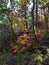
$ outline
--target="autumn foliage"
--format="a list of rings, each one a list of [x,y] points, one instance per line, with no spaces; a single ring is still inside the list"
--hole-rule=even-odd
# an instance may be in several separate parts
[[[20,36],[18,41],[16,42],[20,42],[23,46],[28,47],[30,46],[31,43],[32,45],[32,41],[30,41],[30,36],[26,35],[28,34],[22,34],[24,35]]]

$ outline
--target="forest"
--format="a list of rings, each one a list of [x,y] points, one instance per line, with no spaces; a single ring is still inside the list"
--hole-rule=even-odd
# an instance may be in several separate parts
[[[0,0],[0,65],[49,65],[49,0]]]

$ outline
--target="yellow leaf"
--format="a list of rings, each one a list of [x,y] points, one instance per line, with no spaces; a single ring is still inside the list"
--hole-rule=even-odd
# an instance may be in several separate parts
[[[43,59],[40,55],[36,57],[36,59],[42,62],[43,62]]]

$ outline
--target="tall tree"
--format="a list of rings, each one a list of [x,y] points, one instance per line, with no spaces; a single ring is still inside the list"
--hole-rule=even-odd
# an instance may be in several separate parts
[[[34,17],[34,12],[35,4],[35,0],[33,0],[33,5],[31,15],[32,13],[32,22],[33,32],[36,39],[36,36],[34,26],[35,25],[34,22],[35,24]]]
[[[36,0],[36,23],[38,23],[38,0]],[[36,28],[38,26],[37,24]]]
[[[13,39],[14,39],[14,37],[17,37],[14,31],[12,26],[12,21],[11,22],[10,15],[12,14],[15,5],[14,3],[15,3],[15,0],[14,1],[11,1],[11,0],[0,0],[0,15],[2,15],[3,18],[7,18],[10,26],[11,28],[11,43],[13,43]],[[13,36],[15,36],[13,37]],[[10,4],[9,3],[10,3]],[[5,23],[5,22],[4,23]]]

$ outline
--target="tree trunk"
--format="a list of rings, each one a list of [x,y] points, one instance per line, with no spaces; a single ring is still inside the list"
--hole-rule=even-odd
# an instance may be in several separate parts
[[[14,31],[12,26],[12,22],[9,17],[8,15],[8,19],[10,23],[11,31],[11,43],[15,42],[17,39],[18,38]]]
[[[32,26],[33,32],[35,39],[36,44],[37,43],[41,43],[37,38],[35,33],[34,24],[35,20],[34,22],[34,12],[35,4],[35,0],[33,0],[33,4],[32,13],[31,12],[32,16]]]
[[[46,14],[44,13],[46,24],[46,28],[48,31],[48,18]],[[44,10],[45,12],[45,9]]]
[[[34,12],[35,4],[35,0],[33,0],[33,4],[32,13],[31,12],[32,16],[32,24],[33,32],[36,39],[36,36],[34,28]]]
[[[36,0],[36,29],[38,25],[37,26],[38,20],[38,0]]]
[[[46,15],[45,14],[46,24],[46,28],[48,31],[48,19]]]
[[[49,13],[49,5],[48,7],[48,15]]]
[[[28,25],[27,21],[25,20],[25,25],[27,30],[28,29]],[[26,14],[26,10],[25,12],[25,19],[26,19],[27,19]]]

